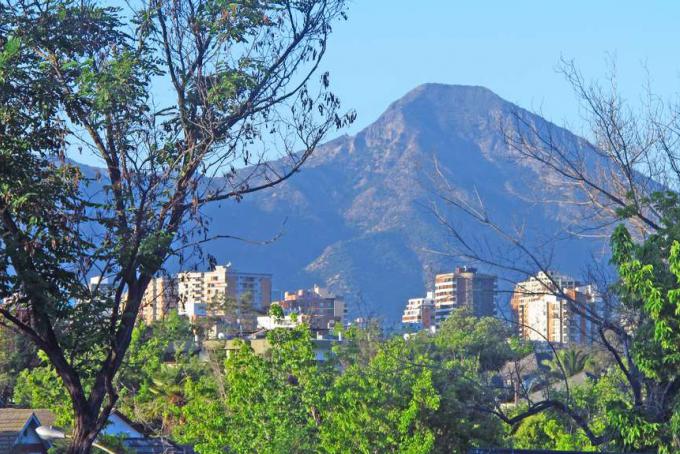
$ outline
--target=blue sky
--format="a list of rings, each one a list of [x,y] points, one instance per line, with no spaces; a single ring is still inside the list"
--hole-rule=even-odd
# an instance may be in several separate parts
[[[485,86],[506,99],[528,109],[540,111],[545,117],[582,135],[587,136],[576,99],[570,87],[557,70],[561,57],[574,60],[587,79],[600,80],[606,75],[612,60],[616,62],[619,86],[625,97],[634,103],[643,95],[643,86],[649,73],[653,90],[663,97],[677,96],[680,90],[680,0],[619,1],[609,0],[540,1],[536,0],[349,0],[349,21],[336,23],[321,70],[330,70],[333,89],[343,101],[343,106],[357,110],[357,120],[350,128],[330,135],[354,134],[373,121],[394,101],[419,84],[431,82]],[[102,164],[93,155],[86,154],[73,157],[87,164]]]
[[[331,72],[333,85],[346,107],[354,107],[358,113],[357,123],[347,132],[354,133],[372,122],[390,103],[420,83],[433,82],[486,86],[508,100],[527,108],[541,110],[549,119],[561,124],[565,122],[576,132],[582,132],[583,126],[578,106],[570,87],[556,71],[561,56],[575,60],[587,79],[597,79],[605,76],[612,56],[616,62],[619,85],[625,97],[634,102],[640,99],[648,71],[654,91],[663,96],[675,96],[680,90],[680,1],[531,1],[525,0],[503,1],[479,0],[472,1],[436,0],[352,0],[349,11],[349,21],[336,24],[324,66]]]

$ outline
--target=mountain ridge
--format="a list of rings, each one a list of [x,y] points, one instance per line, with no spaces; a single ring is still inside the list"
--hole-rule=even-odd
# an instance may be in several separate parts
[[[542,179],[540,170],[533,163],[520,160],[506,144],[502,129],[519,112],[540,128],[550,128],[566,146],[588,147],[585,140],[503,99],[485,87],[428,83],[416,87],[394,102],[372,123],[354,135],[342,135],[319,146],[297,174],[278,186],[248,195],[237,203],[230,201],[207,205],[202,211],[208,217],[211,235],[229,235],[253,240],[278,239],[265,245],[232,240],[213,241],[206,249],[220,263],[232,263],[237,270],[273,273],[275,289],[290,291],[319,284],[345,296],[352,316],[379,315],[389,323],[397,321],[407,299],[424,295],[431,287],[435,273],[471,263],[452,257],[451,239],[432,211],[441,190],[438,171],[445,177],[452,190],[468,198],[481,197],[492,214],[505,225],[529,219],[539,227],[532,240],[564,227],[565,214],[553,207],[537,206],[517,195],[531,191],[529,183]],[[565,246],[570,254],[555,263],[556,268],[569,273],[577,273],[593,252],[593,243],[572,242]],[[457,213],[449,212],[451,218],[465,234],[477,235],[477,226]],[[481,235],[481,239],[495,245],[493,237]],[[168,271],[175,272],[178,264],[169,262]],[[499,301],[504,307],[508,300],[504,295]],[[85,166],[92,173],[96,168]]]
[[[287,290],[319,283],[347,296],[354,313],[376,313],[391,321],[397,320],[406,299],[424,294],[430,285],[433,274],[464,263],[428,251],[447,248],[448,241],[445,230],[427,208],[438,195],[433,179],[434,158],[456,190],[471,194],[477,190],[500,220],[529,215],[548,230],[560,228],[550,208],[534,207],[513,195],[528,188],[522,180],[535,181],[538,176],[535,166],[517,159],[504,141],[501,128],[517,110],[541,127],[554,128],[562,141],[571,146],[588,146],[584,140],[505,100],[485,87],[436,84],[422,84],[391,104],[378,119],[353,136],[343,135],[320,146],[298,174],[280,186],[246,197],[243,201],[224,210],[212,206],[208,211],[215,222],[238,227],[228,233],[249,237],[269,237],[277,230],[262,227],[275,226],[287,219],[284,235],[276,243],[260,248],[231,243],[213,249],[218,259],[233,262],[236,266],[274,273],[276,287]],[[592,251],[590,246],[577,245],[571,252],[571,258],[559,266],[573,273]]]

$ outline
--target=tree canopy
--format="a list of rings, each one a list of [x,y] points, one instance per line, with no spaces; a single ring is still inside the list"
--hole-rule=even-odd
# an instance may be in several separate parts
[[[120,396],[115,380],[129,346],[144,291],[169,257],[179,257],[212,239],[201,209],[205,204],[233,200],[280,183],[296,173],[329,130],[342,127],[353,120],[353,114],[341,114],[338,98],[329,90],[329,74],[317,73],[334,21],[345,17],[345,0],[273,1],[170,0],[129,3],[116,7],[94,1],[3,1],[0,5],[0,291],[2,323],[21,333],[43,351],[70,396],[75,417],[71,452],[86,452]],[[101,169],[86,168],[72,161],[80,151],[98,159]],[[87,285],[92,276],[104,276],[97,284]]]

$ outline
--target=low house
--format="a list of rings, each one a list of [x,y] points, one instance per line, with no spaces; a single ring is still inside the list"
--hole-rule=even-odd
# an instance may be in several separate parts
[[[500,371],[501,386],[507,391],[507,398],[517,404],[521,398],[540,389],[545,386],[547,368],[544,362],[552,357],[548,352],[534,352],[524,357],[514,361],[510,361],[505,364]]]
[[[46,453],[49,448],[49,443],[42,440],[38,436],[36,432],[37,427],[44,424],[51,424],[54,420],[53,415],[48,410],[43,410],[4,408],[0,408],[0,453],[22,453],[41,454]]]
[[[191,450],[176,445],[166,438],[155,437],[151,437],[145,434],[144,430],[120,413],[114,411],[109,417],[107,425],[102,429],[101,434],[106,435],[120,437],[125,448],[137,454],[188,454]]]
[[[51,445],[48,441],[41,440],[36,431],[39,426],[52,426],[55,419],[54,415],[48,410],[40,409],[26,409],[0,408],[0,453],[19,453],[42,454],[47,452]],[[167,439],[147,436],[142,429],[118,412],[113,412],[109,417],[107,426],[102,430],[100,434],[120,437],[125,448],[137,454],[189,454],[192,450],[176,445]]]

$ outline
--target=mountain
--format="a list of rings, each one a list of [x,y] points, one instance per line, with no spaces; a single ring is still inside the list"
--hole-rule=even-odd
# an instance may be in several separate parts
[[[468,198],[480,198],[494,218],[506,226],[526,224],[528,240],[537,243],[565,227],[569,217],[561,208],[535,204],[522,195],[535,194],[533,183],[544,177],[539,167],[516,156],[506,144],[500,125],[510,123],[516,111],[539,128],[550,128],[557,140],[566,146],[588,147],[584,140],[504,100],[483,87],[426,84],[416,88],[394,103],[373,123],[354,136],[344,136],[320,146],[301,171],[282,185],[247,197],[242,202],[211,206],[207,211],[214,233],[230,234],[253,239],[265,239],[283,233],[278,240],[264,247],[237,241],[222,241],[211,244],[209,252],[222,262],[231,262],[236,269],[274,273],[274,288],[288,290],[320,284],[345,295],[353,314],[375,313],[384,316],[387,321],[397,321],[407,298],[421,296],[431,287],[433,274],[465,263],[441,252],[451,251],[450,236],[429,207],[439,199],[440,186],[434,163],[454,191]],[[556,247],[553,267],[576,274],[587,264],[596,244],[572,240]],[[445,212],[458,227],[492,250],[503,247],[493,235],[486,234],[459,212]]]

